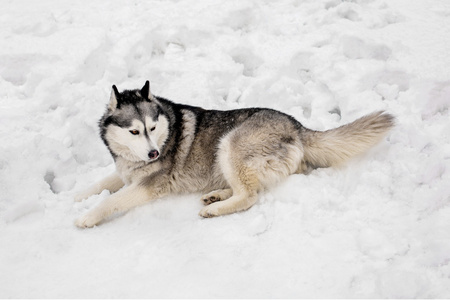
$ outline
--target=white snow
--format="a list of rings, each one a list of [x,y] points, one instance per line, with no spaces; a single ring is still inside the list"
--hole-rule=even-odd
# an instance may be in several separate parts
[[[446,0],[396,0],[342,1],[290,0],[268,1],[245,0],[123,1],[14,0],[1,3],[0,21],[0,298],[99,297],[161,297],[343,298],[450,298],[450,3]],[[199,218],[200,194],[170,196],[132,210],[91,229],[79,230],[72,221],[110,194],[106,191],[81,203],[73,203],[74,194],[115,170],[113,161],[99,137],[97,123],[106,107],[112,83],[123,89],[139,88],[149,79],[153,93],[179,102],[215,109],[228,109],[257,106],[274,108],[293,115],[307,127],[321,131],[335,127],[382,108],[397,116],[397,127],[370,152],[339,169],[317,169],[309,175],[295,175],[261,195],[259,202],[247,212],[211,219]]]

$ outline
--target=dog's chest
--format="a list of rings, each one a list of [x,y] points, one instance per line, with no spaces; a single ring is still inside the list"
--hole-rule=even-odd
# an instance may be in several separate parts
[[[138,182],[142,182],[142,180],[149,177],[153,174],[157,172],[161,169],[161,163],[158,161],[150,164],[140,163],[131,162],[124,159],[118,158],[116,161],[116,169],[121,178],[127,186],[128,185]]]

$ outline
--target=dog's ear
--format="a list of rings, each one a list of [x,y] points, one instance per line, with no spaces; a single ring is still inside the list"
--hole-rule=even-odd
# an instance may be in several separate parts
[[[118,100],[120,95],[119,94],[117,87],[114,85],[113,84],[112,88],[109,105],[108,108],[113,112],[117,108],[118,104]]]
[[[141,90],[140,93],[143,98],[147,100],[151,100],[152,96],[151,98],[150,85],[150,84],[148,80],[147,80],[144,86]]]

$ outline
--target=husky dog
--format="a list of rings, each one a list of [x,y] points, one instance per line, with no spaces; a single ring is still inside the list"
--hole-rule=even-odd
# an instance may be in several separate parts
[[[203,217],[219,216],[249,209],[257,200],[258,192],[277,183],[291,174],[306,173],[313,169],[340,165],[352,157],[364,152],[381,140],[394,124],[394,117],[382,111],[370,114],[338,128],[321,132],[307,129],[291,116],[275,110],[262,108],[253,108],[224,111],[203,109],[199,107],[178,104],[151,94],[148,80],[141,90],[126,90],[121,93],[113,86],[107,110],[99,122],[101,137],[115,160],[116,172],[97,183],[84,192],[76,196],[75,200],[79,201],[106,189],[114,193],[74,222],[79,227],[92,227],[114,213],[122,212],[172,193],[203,192],[202,200],[205,206],[198,214]]]

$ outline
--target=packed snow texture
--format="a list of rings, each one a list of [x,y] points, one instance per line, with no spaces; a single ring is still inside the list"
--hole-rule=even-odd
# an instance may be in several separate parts
[[[446,0],[362,0],[344,1],[288,0],[266,1],[252,0],[119,1],[18,0],[1,2],[0,22],[0,298],[21,297],[297,297],[374,297],[417,298],[450,297],[450,3]],[[258,106],[273,108],[292,115],[310,129],[325,130],[342,125],[376,110],[386,110],[396,116],[397,126],[372,150],[339,169],[318,169],[307,175],[293,175],[278,186],[261,194],[258,203],[246,212],[210,219],[199,218],[200,194],[176,195],[161,199],[112,218],[93,229],[80,230],[74,226],[74,220],[108,196],[108,190],[75,204],[73,195],[114,171],[114,162],[100,138],[97,123],[105,109],[113,83],[121,89],[141,88],[148,79],[153,93],[179,102],[214,109],[230,109]]]

